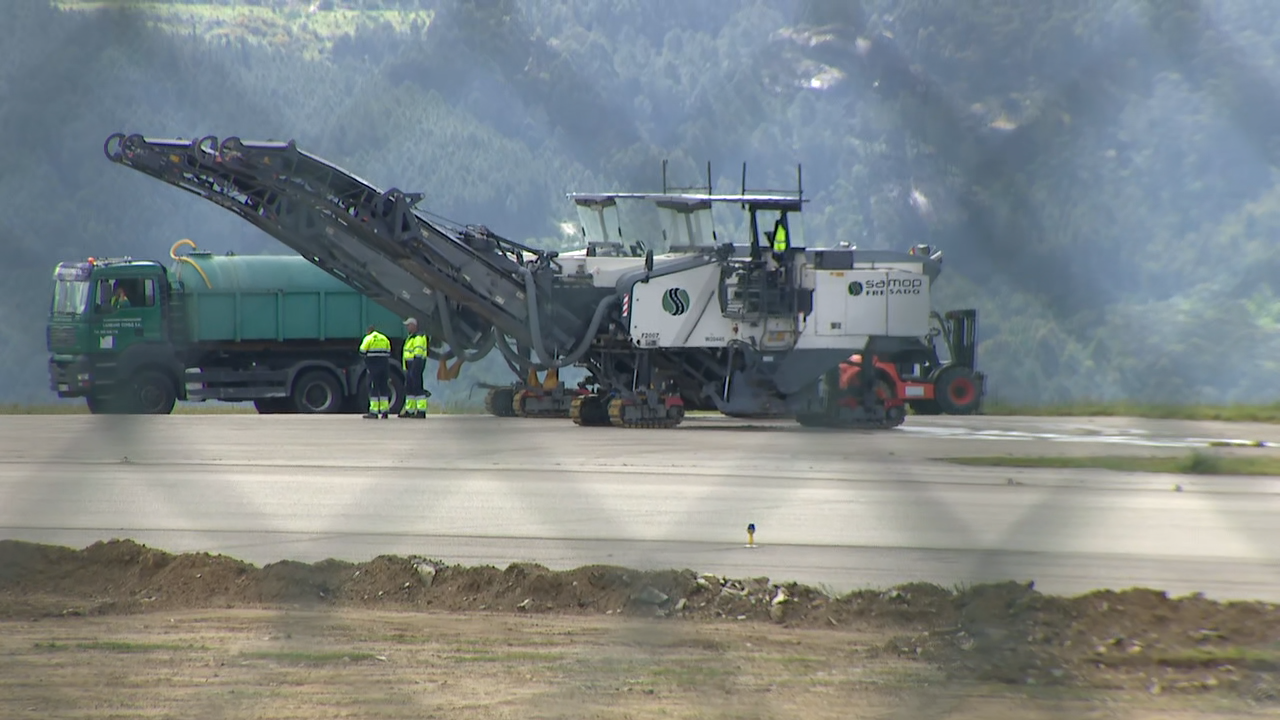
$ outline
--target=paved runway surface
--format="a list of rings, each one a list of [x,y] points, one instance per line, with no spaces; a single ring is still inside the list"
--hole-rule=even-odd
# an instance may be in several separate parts
[[[358,417],[181,415],[168,417],[0,416],[0,537],[83,546],[100,539],[127,537],[164,550],[221,552],[260,564],[281,560],[368,559],[381,553],[418,554],[464,564],[534,561],[558,569],[593,563],[668,567],[823,584],[836,591],[919,579],[946,584],[1005,579],[1034,580],[1043,591],[1073,593],[1101,587],[1147,586],[1224,598],[1280,599],[1280,479],[1170,476],[1085,470],[1025,470],[960,467],[929,458],[982,454],[1180,454],[1214,440],[1280,442],[1280,426],[1079,418],[910,418],[906,427],[887,432],[811,431],[792,424],[698,417],[673,432],[574,427],[569,421],[438,416],[425,421],[366,421]],[[757,525],[756,548],[744,548],[748,522]],[[1265,446],[1230,451],[1253,454],[1280,452]]]

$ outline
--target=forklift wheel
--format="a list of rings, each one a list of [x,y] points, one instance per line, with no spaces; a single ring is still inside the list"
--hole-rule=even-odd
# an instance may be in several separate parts
[[[973,414],[978,408],[981,398],[978,384],[972,370],[963,366],[950,366],[939,372],[935,380],[935,398],[943,413],[955,415]]]

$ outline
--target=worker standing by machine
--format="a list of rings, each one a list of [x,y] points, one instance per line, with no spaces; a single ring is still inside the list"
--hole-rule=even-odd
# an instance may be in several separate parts
[[[419,332],[418,324],[415,318],[411,317],[403,322],[407,330],[402,352],[402,368],[405,374],[405,400],[400,414],[400,418],[425,418],[427,414],[429,392],[424,389],[424,375],[428,354],[429,340],[427,336]]]
[[[388,418],[390,404],[389,387],[391,344],[387,336],[377,331],[375,325],[369,325],[366,334],[361,343],[359,350],[364,359],[367,371],[369,386],[369,412],[363,417],[367,419]]]

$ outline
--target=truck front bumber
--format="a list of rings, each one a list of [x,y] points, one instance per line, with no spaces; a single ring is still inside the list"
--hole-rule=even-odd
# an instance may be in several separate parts
[[[51,389],[61,398],[69,398],[82,397],[88,394],[93,382],[93,376],[91,364],[88,357],[83,355],[55,355],[50,358],[48,365]]]

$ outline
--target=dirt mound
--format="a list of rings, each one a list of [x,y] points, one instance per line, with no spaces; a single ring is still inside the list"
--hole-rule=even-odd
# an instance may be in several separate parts
[[[1031,584],[982,585],[956,594],[949,599],[950,610],[938,613],[941,623],[925,631],[896,639],[889,649],[935,661],[949,668],[954,675],[1015,684],[1077,684],[1147,690],[1152,692],[1209,690],[1229,685],[1257,695],[1259,687],[1275,688],[1280,662],[1280,606],[1256,602],[1219,603],[1198,595],[1176,598],[1155,590],[1100,591],[1072,598],[1049,596],[1036,592]]]
[[[902,633],[882,651],[937,662],[956,676],[1019,684],[1072,684],[1142,688],[1152,692],[1197,691],[1233,686],[1259,699],[1280,698],[1280,607],[1262,603],[1218,603],[1197,595],[1176,599],[1154,590],[1103,591],[1072,598],[1042,595],[1030,584],[1006,583],[982,585],[955,592],[928,583],[913,583],[881,591],[859,591],[836,599],[804,585],[772,583],[767,577],[737,580],[685,570],[649,572],[598,564],[561,572],[530,563],[506,567],[457,567],[421,557],[380,556],[362,564],[328,560],[313,564],[284,561],[258,567],[225,556],[204,554],[171,555],[122,539],[78,549],[0,540],[0,618],[247,606],[310,606],[555,613],[623,614],[688,620],[733,619],[832,629],[890,627]]]

